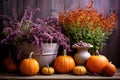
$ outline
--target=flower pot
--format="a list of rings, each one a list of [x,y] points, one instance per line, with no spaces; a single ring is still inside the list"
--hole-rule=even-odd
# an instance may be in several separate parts
[[[47,64],[50,65],[56,57],[58,52],[59,45],[56,43],[44,43],[43,46],[42,54],[40,48],[35,45],[33,45],[30,43],[25,43],[22,47],[23,51],[22,58],[27,58],[30,52],[34,52],[33,57],[34,58],[39,62],[41,68],[42,67],[43,67],[47,65]]]
[[[87,60],[91,55],[88,51],[89,48],[92,48],[90,47],[82,47],[74,46],[74,48],[76,48],[78,52],[74,55],[74,57],[76,64],[80,65],[84,65],[85,64]]]
[[[37,59],[40,64],[41,67],[43,67],[47,65],[48,64],[49,65],[53,62],[57,55],[59,46],[58,45],[57,43],[44,43],[43,46],[42,54],[37,53],[39,54],[33,54],[33,57]]]

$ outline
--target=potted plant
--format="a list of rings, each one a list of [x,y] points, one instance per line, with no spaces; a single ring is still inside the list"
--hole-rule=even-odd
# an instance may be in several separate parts
[[[60,13],[59,16],[59,20],[61,25],[63,25],[63,29],[65,30],[65,35],[69,37],[71,45],[72,45],[80,41],[86,42],[89,43],[93,45],[93,48],[89,49],[90,53],[94,53],[97,50],[102,49],[103,46],[105,42],[105,40],[109,38],[110,34],[111,34],[113,29],[115,28],[116,18],[116,13],[110,13],[109,15],[105,16],[102,15],[102,13],[98,13],[93,7],[92,9],[93,1],[91,1],[87,6],[86,8],[82,9],[78,9],[74,11],[69,11],[64,13]]]
[[[37,9],[30,11],[26,9],[24,15],[21,20],[22,21],[18,21],[16,17],[15,18],[14,20],[10,20],[9,22],[5,21],[3,21],[3,32],[2,30],[3,35],[3,39],[1,41],[2,46],[4,44],[8,44],[6,45],[10,44],[14,45],[18,48],[19,48],[18,56],[19,60],[24,53],[28,54],[32,51],[37,54],[33,55],[40,61],[40,64],[44,66],[45,65],[48,63],[49,64],[53,61],[56,56],[58,52],[57,52],[59,47],[61,47],[68,50],[70,49],[69,40],[63,33],[62,35],[62,30],[61,26],[60,26],[57,18],[51,17],[47,17],[34,19],[33,13],[34,13],[40,10],[37,7]],[[45,55],[48,55],[48,57],[47,59]],[[47,62],[42,62],[42,61],[46,61]],[[50,60],[51,58],[52,60],[52,61]],[[53,51],[50,50],[52,49]],[[45,54],[46,53],[48,54]],[[50,56],[51,55],[53,56]]]

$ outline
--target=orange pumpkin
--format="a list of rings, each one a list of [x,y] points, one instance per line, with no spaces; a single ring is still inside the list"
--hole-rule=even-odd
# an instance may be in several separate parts
[[[61,55],[56,58],[53,64],[53,66],[56,72],[61,73],[68,73],[72,71],[75,66],[75,62],[73,58],[70,56],[66,55],[66,50],[64,50],[63,54],[65,55]]]
[[[38,73],[39,71],[39,67],[40,69],[38,61],[32,58],[31,57],[33,53],[34,52],[31,52],[29,58],[27,59],[23,59],[20,64],[20,70],[21,74],[26,75],[34,75]]]
[[[92,55],[87,61],[86,63],[86,67],[89,72],[93,73],[102,74],[103,72],[104,67],[110,62],[108,60],[105,56],[101,55]],[[97,53],[98,53],[98,52],[97,51]]]
[[[105,75],[109,76],[113,76],[115,74],[116,70],[116,66],[110,62],[111,63],[109,63],[105,66],[104,71]]]
[[[17,70],[17,65],[14,63],[10,63],[12,64],[9,64],[6,68],[8,72],[16,72]]]
[[[13,62],[12,58],[8,57],[4,59],[3,62],[3,67],[7,67],[10,63],[11,65],[12,60]]]

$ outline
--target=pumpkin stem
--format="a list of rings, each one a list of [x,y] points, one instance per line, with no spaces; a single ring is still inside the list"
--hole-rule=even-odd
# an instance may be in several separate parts
[[[96,55],[99,55],[99,51],[97,49],[96,51]]]
[[[63,55],[66,56],[67,54],[66,49],[63,50]]]
[[[31,52],[29,56],[30,59],[32,59],[32,56],[33,52]]]
[[[12,52],[8,51],[9,55],[9,58],[12,58],[11,53]]]
[[[112,64],[111,60],[109,63]]]
[[[49,65],[47,63],[47,68],[49,68]]]

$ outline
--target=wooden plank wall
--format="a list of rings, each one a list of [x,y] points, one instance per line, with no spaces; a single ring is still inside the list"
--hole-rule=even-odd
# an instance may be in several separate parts
[[[92,0],[0,0],[0,14],[4,14],[10,16],[12,18],[13,18],[12,14],[13,8],[16,10],[18,19],[22,19],[21,18],[25,9],[28,8],[28,9],[39,8],[41,9],[41,11],[38,15],[37,13],[37,17],[43,17],[48,16],[52,15],[50,16],[56,16],[57,18],[57,14],[60,12],[64,12],[70,10],[74,10],[78,8],[85,8],[85,6]],[[114,30],[112,35],[111,35],[110,39],[106,41],[107,45],[103,48],[103,54],[107,56],[117,67],[120,67],[120,0],[94,0],[94,5],[93,7],[97,9],[98,12],[102,12],[100,11],[105,10],[104,16],[108,15],[110,12],[111,11],[117,10],[116,11],[118,15],[118,19],[117,23],[118,21],[117,29]]]

